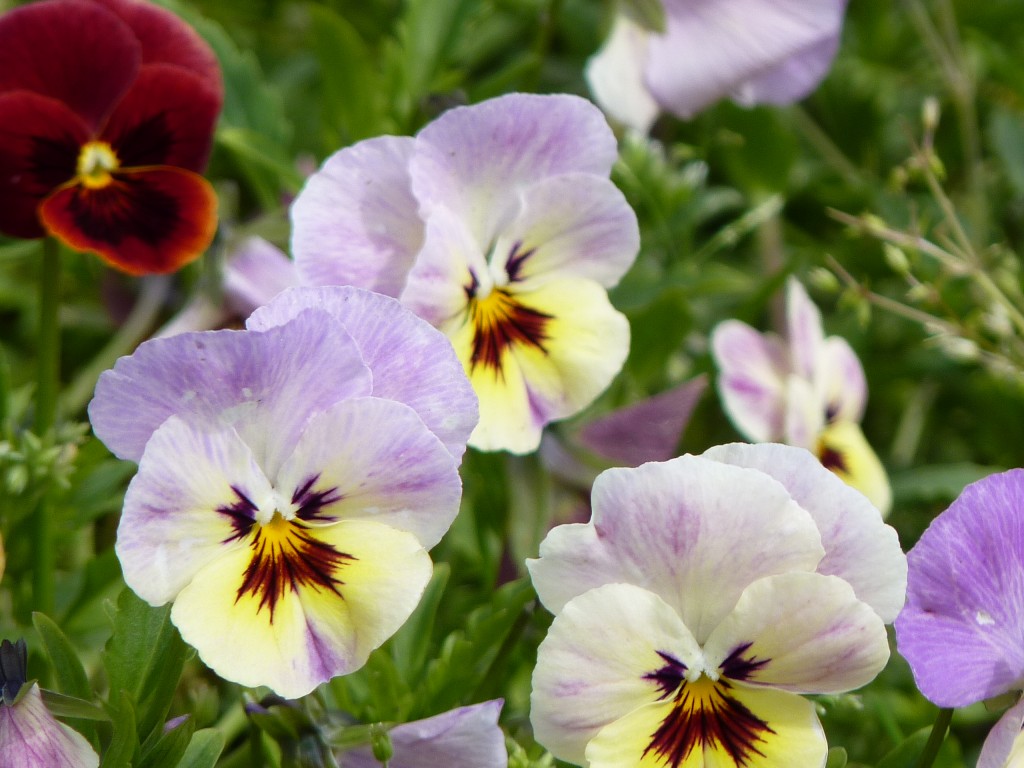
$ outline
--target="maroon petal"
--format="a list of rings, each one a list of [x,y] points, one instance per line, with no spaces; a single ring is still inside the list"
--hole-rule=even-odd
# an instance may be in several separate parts
[[[197,258],[208,246],[216,230],[216,195],[208,182],[196,173],[176,168],[159,167],[139,170],[114,172],[110,182],[103,187],[89,188],[75,182],[66,185],[45,200],[40,209],[40,218],[51,233],[78,250],[94,252],[117,269],[136,275],[172,272]]]
[[[26,90],[61,101],[77,114],[93,129],[97,128],[134,80],[141,63],[141,46],[129,27],[114,14],[97,4],[83,0],[47,0],[14,9],[0,17],[0,93]]]
[[[38,205],[58,187],[75,177],[79,148],[87,139],[88,131],[81,119],[61,102],[25,91],[0,93],[0,232],[23,238],[41,237],[45,232],[37,216]]]
[[[214,127],[220,107],[219,95],[199,76],[167,63],[143,66],[131,88],[115,109],[103,131],[101,138],[115,148],[121,168],[162,165],[179,167],[198,172],[204,170],[209,155]]]
[[[216,94],[219,100],[223,98],[223,84],[218,60],[209,45],[186,23],[169,11],[149,3],[138,0],[95,0],[98,4],[103,5],[118,15],[132,30],[142,45],[142,64],[166,63],[186,69],[201,77]]]

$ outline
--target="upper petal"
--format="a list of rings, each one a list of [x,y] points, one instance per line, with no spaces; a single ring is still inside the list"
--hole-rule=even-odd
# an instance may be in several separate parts
[[[252,236],[245,239],[228,257],[224,271],[224,299],[239,317],[248,317],[256,309],[268,303],[281,292],[298,284],[298,277],[294,262],[276,246],[258,236]]]
[[[786,305],[787,337],[791,363],[790,371],[808,382],[815,382],[822,365],[822,351],[824,337],[820,310],[811,300],[802,284],[791,276],[786,283]]]
[[[919,690],[930,700],[942,707],[960,707],[1021,687],[1024,676],[1024,543],[1024,470],[1015,469],[969,484],[954,503],[933,521],[908,555],[909,568],[907,604],[895,623],[899,652],[909,661]]]
[[[62,102],[95,131],[134,80],[141,63],[141,46],[129,27],[113,13],[97,3],[80,0],[48,0],[9,10],[0,19],[0,93],[25,90]]]
[[[327,313],[345,328],[372,374],[372,390],[368,394],[405,403],[414,409],[423,421],[441,440],[456,459],[462,456],[469,436],[478,421],[476,397],[450,344],[443,334],[388,297],[351,287],[329,287],[325,288],[295,288],[283,292],[268,305],[257,310],[246,324],[252,330],[266,330],[285,323],[312,306]]]
[[[818,573],[836,575],[850,583],[859,599],[870,605],[886,623],[891,623],[902,608],[906,591],[907,560],[901,549],[896,531],[882,521],[877,509],[861,494],[824,469],[816,458],[803,449],[781,445],[750,445],[737,443],[710,448],[702,456],[715,461],[758,470],[773,477],[783,485],[795,501],[811,515],[820,532],[825,555],[817,568]]]
[[[814,91],[829,72],[840,43],[840,33],[838,29],[834,33],[812,43],[788,57],[775,66],[762,71],[759,75],[739,85],[731,95],[736,102],[745,106],[760,104],[787,105],[804,98]]]
[[[595,100],[613,120],[646,134],[659,113],[659,107],[647,89],[643,77],[643,68],[647,55],[647,45],[649,32],[633,21],[625,14],[616,14],[613,25],[608,37],[596,54],[589,59],[585,68],[585,77]]]
[[[781,341],[772,334],[762,334],[744,323],[734,320],[727,320],[716,326],[711,335],[712,354],[719,371],[717,386],[724,408],[734,425],[745,437],[758,442],[782,438],[784,430],[785,406],[785,378],[787,371],[786,353]]]
[[[863,368],[858,357],[845,339],[834,335],[825,339],[823,343],[821,362],[828,416],[830,420],[842,420],[859,423],[863,415],[867,398],[867,384]]]
[[[328,158],[317,172],[310,176],[291,207],[292,234],[291,249],[303,281],[310,285],[353,285],[393,296],[400,295],[408,272],[423,240],[423,224],[418,213],[418,204],[412,193],[408,168],[414,145],[413,138],[385,136],[369,139],[343,149]]]
[[[79,733],[55,719],[45,707],[38,684],[34,683],[17,705],[0,705],[0,744],[3,748],[4,768],[52,768],[57,765],[66,768],[96,768],[99,764],[99,757],[88,741]]]
[[[782,485],[764,473],[688,455],[663,463],[650,463],[634,469],[609,469],[594,482],[592,498],[593,518],[589,524],[562,525],[552,530],[541,544],[539,559],[526,561],[544,607],[557,614],[571,598],[604,583],[620,582],[636,584],[655,592],[673,606],[701,643],[732,609],[744,589],[759,577],[792,571],[813,571],[823,556],[819,533],[810,515],[794,502]]]

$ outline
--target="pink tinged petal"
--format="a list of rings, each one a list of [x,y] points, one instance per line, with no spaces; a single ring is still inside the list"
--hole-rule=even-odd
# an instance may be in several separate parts
[[[449,110],[417,134],[415,151],[410,168],[414,196],[420,201],[422,215],[428,216],[438,205],[449,209],[465,222],[477,241],[487,246],[501,230],[514,208],[518,188],[546,177],[575,172],[607,176],[618,155],[615,138],[599,110],[583,98],[567,95],[539,95],[515,93],[492,99],[476,105]]]
[[[408,168],[415,142],[411,137],[377,137],[341,150],[326,160],[321,169],[310,177],[292,205],[292,251],[303,282],[309,285],[353,285],[397,297],[404,286],[406,276],[423,241],[423,225],[418,214],[418,203],[412,194]]]
[[[837,29],[835,34],[814,43],[789,57],[776,66],[764,71],[761,75],[740,85],[731,95],[734,100],[745,107],[760,104],[785,105],[801,100],[815,90],[828,73],[838,50],[841,35]]]
[[[1017,768],[1024,759],[1024,734],[1021,729],[1024,725],[1024,698],[1006,711],[989,733],[983,746],[975,768]]]
[[[762,334],[745,324],[735,320],[728,320],[715,327],[711,336],[712,354],[719,372],[717,386],[725,411],[736,428],[747,438],[758,442],[781,439],[784,431],[785,399],[785,380],[787,369],[786,353],[782,342],[772,334]]]
[[[562,760],[585,765],[584,753],[588,742],[607,724],[664,695],[654,674],[666,664],[666,655],[687,668],[700,669],[704,659],[696,639],[674,610],[657,595],[631,584],[608,584],[578,596],[566,604],[538,649],[531,701],[531,721],[537,741]]]
[[[750,445],[740,443],[714,447],[702,454],[707,459],[761,471],[780,482],[796,502],[811,515],[820,533],[825,555],[816,569],[818,573],[838,576],[850,584],[859,599],[871,606],[885,623],[891,623],[902,608],[906,591],[907,559],[903,553],[895,530],[883,522],[877,509],[862,495],[824,468],[814,456],[802,449],[781,445]]]
[[[334,676],[353,672],[364,664],[368,656],[403,624],[418,602],[432,571],[430,558],[411,534],[372,522],[348,520],[330,526],[302,529],[308,547],[315,547],[320,555],[333,552],[331,564],[298,558],[294,549],[258,563],[256,571],[277,569],[281,572],[258,575],[259,587],[245,586],[257,555],[248,547],[233,549],[199,572],[175,600],[171,615],[184,640],[195,647],[203,661],[221,677],[249,687],[265,685],[286,698],[299,698]],[[308,574],[311,578],[297,582],[287,580],[295,572]],[[267,599],[267,590],[276,590],[276,598]],[[286,572],[281,570],[286,562],[292,567]]]
[[[127,490],[115,548],[127,584],[141,597],[154,606],[170,602],[205,567],[231,549],[238,548],[261,512],[266,521],[276,509],[273,489],[248,448],[232,427],[216,423],[188,422],[172,415],[156,430],[148,442],[137,473]]]
[[[498,718],[504,701],[498,699],[449,711],[433,717],[396,726],[388,732],[395,753],[388,763],[389,768],[507,768],[508,756],[502,731],[498,724]],[[373,757],[370,747],[364,746],[342,753],[342,764],[347,768],[380,768],[380,762]]]
[[[883,622],[868,605],[857,599],[850,585],[838,577],[795,572],[772,576],[752,582],[744,591],[732,612],[711,634],[704,646],[708,666],[719,668],[724,676],[751,684],[774,687],[798,693],[837,693],[855,689],[868,683],[881,671],[889,657],[888,640]]]
[[[817,46],[835,38],[842,24],[846,0],[829,0],[811,3],[795,0],[768,2],[761,0],[669,0],[666,4],[667,30],[665,35],[650,35],[645,79],[653,96],[664,108],[681,117],[689,117],[727,96],[738,95],[747,101],[759,95],[756,86],[760,78],[767,77],[769,85],[778,74],[778,68],[791,57],[804,57]],[[798,92],[814,86],[803,81]]]
[[[523,189],[521,197],[522,208],[517,217],[495,242],[492,270],[495,275],[507,275],[511,283],[521,283],[524,290],[536,281],[559,278],[582,278],[592,280],[607,288],[613,287],[632,265],[640,246],[640,239],[636,216],[622,194],[609,179],[591,174],[569,173],[545,179]]]
[[[707,387],[707,376],[701,375],[674,388],[592,420],[581,429],[576,439],[580,445],[600,457],[624,466],[636,466],[651,461],[667,461],[676,455],[676,450],[691,414]]]
[[[145,342],[132,356],[124,357],[101,376],[88,411],[95,433],[117,457],[138,461],[151,434],[172,414],[200,420],[223,420],[235,426],[268,476],[274,476],[281,460],[290,453],[308,417],[345,398],[370,394],[371,374],[362,361],[358,348],[338,322],[325,312],[310,310],[281,326],[263,331],[216,331],[186,334]]]
[[[815,382],[807,380],[794,374],[786,377],[785,388],[785,413],[783,425],[783,437],[786,444],[814,451],[820,433],[825,426],[826,407],[824,393],[821,388],[815,386]]]
[[[832,420],[859,423],[863,416],[867,398],[867,383],[863,368],[856,354],[845,339],[833,336],[824,340],[821,361],[828,419]]]
[[[413,534],[426,549],[434,546],[448,529],[458,512],[462,489],[456,462],[438,438],[429,430],[412,408],[401,403],[375,398],[356,398],[339,403],[309,420],[292,455],[285,462],[275,481],[278,490],[291,500],[295,513],[309,524],[325,524],[348,519],[373,521]]]
[[[343,326],[353,340],[373,376],[371,395],[404,403],[412,407],[427,426],[445,445],[454,458],[461,459],[470,434],[478,421],[477,399],[447,338],[393,299],[374,293],[350,287],[329,287],[325,288],[295,288],[284,292],[268,305],[257,310],[248,321],[249,329],[264,331],[287,322],[312,307],[327,313]]]
[[[298,284],[298,276],[295,265],[281,250],[262,238],[254,236],[245,239],[239,247],[229,256],[225,268],[223,289],[225,301],[238,316],[247,317],[256,309],[268,303],[281,292]]]
[[[660,108],[647,89],[643,77],[643,65],[646,60],[649,32],[623,14],[617,14],[608,38],[597,53],[588,60],[585,69],[585,77],[595,101],[613,120],[646,134],[657,117]]]
[[[0,704],[0,753],[5,768],[96,768],[99,764],[99,757],[86,739],[71,728],[57,721],[45,707],[38,684],[33,683],[30,689],[16,705]]]
[[[809,382],[814,381],[818,376],[822,366],[822,349],[824,342],[821,315],[816,305],[812,302],[803,286],[792,276],[787,282],[786,297],[787,338],[791,357],[791,372]]]
[[[823,556],[819,533],[811,517],[793,501],[781,484],[762,472],[730,466],[700,457],[684,456],[665,463],[650,463],[634,469],[610,469],[600,475],[593,485],[593,518],[589,524],[563,525],[552,530],[540,546],[540,559],[526,561],[541,601],[557,615],[571,598],[603,584],[623,582],[645,587],[670,603],[701,643],[733,608],[746,586],[758,578],[790,571],[813,571]]]
[[[966,487],[958,499],[931,524],[908,555],[909,569],[907,604],[895,623],[899,652],[909,661],[918,687],[927,698],[942,707],[960,707],[1022,687],[1024,680],[1024,523],[1024,470],[1017,469],[987,477]]]

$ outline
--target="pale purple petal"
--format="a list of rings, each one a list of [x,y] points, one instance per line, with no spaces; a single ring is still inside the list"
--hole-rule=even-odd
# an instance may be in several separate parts
[[[786,105],[801,100],[813,92],[829,72],[840,43],[840,34],[838,29],[835,34],[818,41],[782,61],[779,65],[764,71],[758,76],[740,85],[732,94],[732,99],[745,107],[760,104]]]
[[[827,412],[829,420],[844,420],[859,423],[863,415],[867,398],[867,383],[863,368],[857,356],[846,340],[840,337],[833,336],[824,340],[821,361]]]
[[[456,459],[462,456],[469,436],[478,421],[476,396],[448,339],[440,332],[389,297],[350,287],[326,287],[322,288],[295,288],[281,294],[269,305],[257,310],[247,323],[250,329],[263,331],[286,323],[310,307],[326,312],[341,324],[354,341],[373,378],[371,395],[404,403],[413,408],[431,431],[437,435]]]
[[[820,434],[826,424],[826,409],[824,389],[816,383],[792,374],[785,379],[785,414],[782,438],[785,443],[809,450],[816,450]]]
[[[422,242],[422,223],[418,214],[418,204],[411,191],[408,167],[414,144],[413,138],[385,136],[366,140],[335,153],[310,177],[292,205],[292,251],[303,282],[310,285],[353,285],[393,296],[401,291],[407,272]]]
[[[425,218],[438,206],[447,207],[466,223],[476,240],[487,247],[515,209],[519,186],[534,183],[545,177],[575,172],[607,176],[617,157],[616,140],[599,109],[589,102],[573,95],[508,94],[473,106],[453,108],[425,127],[416,137],[416,147],[410,167],[413,193],[421,204],[420,214]]]
[[[793,56],[802,60],[795,68],[798,73],[802,65],[813,73],[819,72],[803,57],[836,37],[841,28],[846,2],[842,0],[666,0],[667,28],[665,35],[650,35],[645,81],[658,103],[680,117],[689,117],[725,97],[736,94],[748,100],[758,95],[758,84],[767,95],[777,97],[782,94],[771,89],[785,62]],[[801,95],[815,83],[807,83],[805,77],[797,90]]]
[[[791,277],[787,282],[786,293],[786,309],[787,331],[786,339],[789,345],[792,372],[807,381],[814,381],[823,364],[822,353],[824,338],[820,311],[812,301],[803,287],[796,279]]]
[[[184,334],[143,343],[131,356],[123,357],[99,379],[88,413],[96,434],[117,457],[138,462],[151,435],[171,414],[198,420],[225,420],[237,429],[266,473],[273,477],[282,457],[289,454],[308,416],[346,398],[370,394],[371,376],[356,346],[343,327],[326,312],[309,310],[285,325],[263,331],[214,331]]]
[[[597,53],[588,60],[585,70],[585,77],[595,100],[612,119],[643,133],[647,133],[657,117],[659,106],[648,91],[643,79],[643,66],[646,60],[649,32],[634,22],[625,13],[616,15],[610,35]]]
[[[797,503],[812,516],[820,532],[825,555],[817,567],[819,573],[839,576],[851,584],[858,598],[871,606],[887,624],[893,621],[903,605],[906,590],[907,562],[901,549],[896,531],[882,521],[877,509],[862,495],[822,466],[815,456],[802,449],[778,444],[736,444],[712,447],[702,455],[708,459],[764,472],[779,481]]]
[[[650,463],[634,469],[610,469],[601,474],[593,484],[593,518],[588,525],[563,525],[552,530],[540,545],[540,559],[526,561],[541,601],[557,615],[570,599],[598,586],[619,581],[636,585],[652,591],[673,606],[700,643],[732,609],[746,585],[763,576],[795,570],[814,571],[823,554],[819,534],[811,517],[792,500],[782,485],[764,473],[692,456],[684,456],[665,463]]]
[[[99,757],[85,738],[69,727],[57,721],[45,707],[38,684],[33,683],[31,688],[16,705],[0,704],[0,760],[5,768],[95,768],[99,765]]]
[[[930,700],[942,707],[961,707],[1020,687],[1024,681],[1024,483],[1024,470],[1017,469],[987,477],[966,487],[958,499],[932,523],[908,555],[909,567],[907,605],[896,621],[898,649],[909,662],[919,689]]]
[[[508,759],[503,733],[497,722],[503,703],[500,699],[455,709],[436,716],[396,726],[388,732],[394,752],[388,768],[506,768]],[[373,756],[370,746],[363,746],[343,753],[341,761],[345,768],[380,768],[380,763]]]
[[[248,238],[229,256],[225,268],[223,289],[225,301],[239,318],[247,317],[257,308],[267,303],[283,290],[298,284],[298,275],[294,263],[277,247],[260,237],[253,236]]]
[[[1015,768],[1019,763],[1008,762],[1012,754],[1019,760],[1024,754],[1024,735],[1021,730],[1024,725],[1024,699],[1021,699],[1017,704],[1007,710],[991,730],[984,743],[975,768]]]
[[[609,413],[590,422],[580,430],[576,440],[583,447],[602,458],[624,466],[636,466],[651,461],[666,461],[674,456],[691,414],[707,387],[707,376],[701,375],[672,389]]]
[[[719,371],[717,386],[725,411],[739,432],[749,439],[760,442],[782,438],[784,431],[785,401],[785,382],[788,366],[786,352],[782,343],[774,334],[762,334],[744,323],[734,320],[728,320],[715,327],[711,336],[712,354]]]

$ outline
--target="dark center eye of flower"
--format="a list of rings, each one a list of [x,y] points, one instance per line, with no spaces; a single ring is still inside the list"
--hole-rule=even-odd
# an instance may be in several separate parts
[[[838,474],[848,473],[848,468],[846,460],[843,454],[839,451],[828,445],[823,441],[819,441],[816,453],[822,465],[829,470]]]
[[[111,172],[120,168],[120,162],[114,150],[108,143],[100,141],[90,141],[83,145],[79,154],[77,162],[77,174],[80,182],[86,187],[92,189],[98,189],[106,186],[112,181]]]
[[[489,368],[499,377],[502,372],[502,359],[506,350],[517,345],[538,350],[546,354],[545,343],[548,339],[547,325],[553,316],[525,306],[505,290],[496,287],[484,298],[473,298],[470,302],[470,319],[474,326],[474,335],[470,363],[471,371],[482,365]]]

